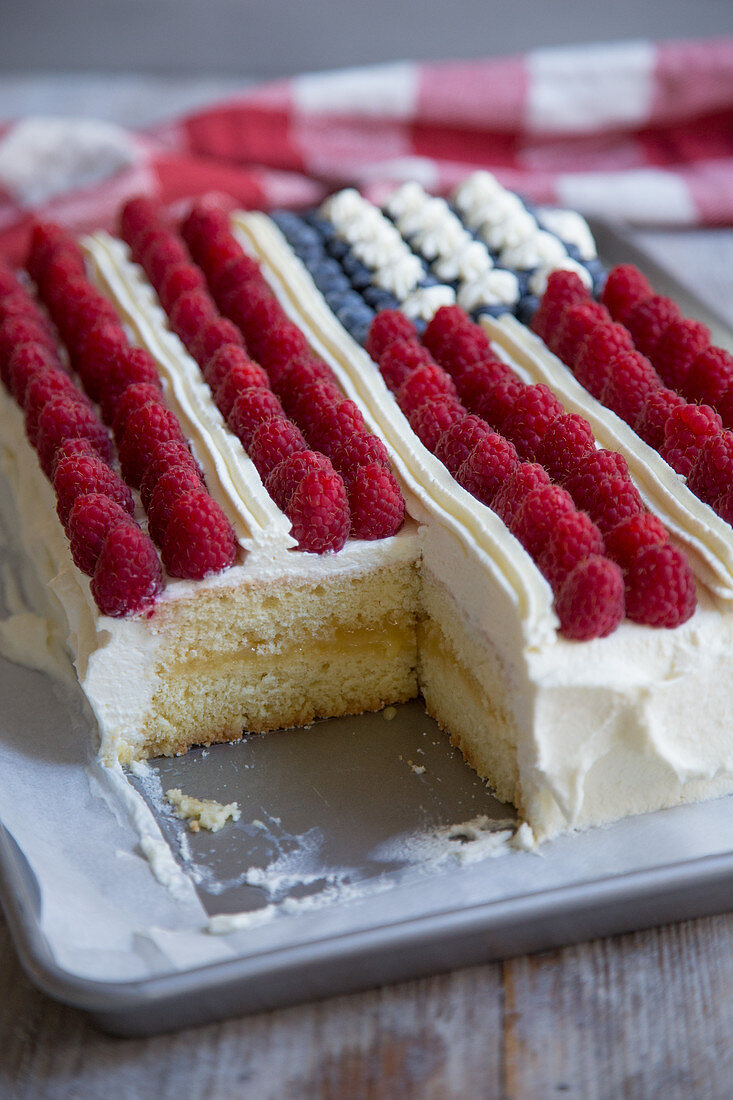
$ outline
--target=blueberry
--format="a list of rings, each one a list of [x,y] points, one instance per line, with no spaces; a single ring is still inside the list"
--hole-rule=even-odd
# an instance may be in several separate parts
[[[441,279],[429,273],[422,278],[418,284],[419,288],[428,288],[433,286],[442,285]]]
[[[326,295],[327,301],[330,307],[334,313],[338,313],[339,310],[349,305],[353,298],[355,292],[348,287],[344,289],[340,289],[330,292]]]
[[[349,283],[347,278],[336,261],[328,258],[322,260],[311,272],[314,281],[319,290],[326,296],[333,292],[349,290]]]
[[[319,214],[317,210],[313,210],[308,212],[303,218],[319,235],[324,241],[329,240],[335,236],[336,231],[333,223]]]
[[[593,283],[593,294],[597,296],[603,288],[608,273],[599,258],[595,258],[584,262],[584,265],[591,276]]]
[[[561,239],[561,241],[569,257],[577,262],[582,262],[580,250],[577,245],[571,242],[568,242]]]
[[[351,253],[349,253],[343,258],[342,265],[344,271],[349,278],[353,287],[358,290],[362,290],[371,285],[373,273],[370,269]]]
[[[365,301],[376,311],[399,308],[399,302],[396,297],[386,290],[375,286],[370,286],[365,289],[363,295]]]
[[[514,307],[510,304],[501,303],[494,305],[485,305],[476,310],[473,315],[474,320],[478,320],[482,316],[487,316],[497,318],[506,314],[514,312]]]
[[[521,297],[517,307],[516,314],[518,318],[523,324],[528,325],[540,304],[540,300],[535,294],[527,293]]]
[[[301,217],[293,212],[285,210],[278,210],[271,213],[270,216],[286,238],[290,241],[293,235],[297,236],[302,223]]]
[[[338,237],[334,237],[327,242],[326,247],[329,254],[336,260],[342,260],[350,251],[348,243],[344,240]]]
[[[370,324],[361,324],[363,325],[356,324],[350,329],[350,333],[356,342],[363,346],[365,345],[369,334]]]

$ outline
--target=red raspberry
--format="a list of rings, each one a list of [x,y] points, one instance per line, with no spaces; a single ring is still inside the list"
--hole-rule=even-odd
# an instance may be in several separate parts
[[[559,515],[556,520],[536,558],[538,566],[555,592],[578,563],[593,555],[604,555],[604,541],[600,531],[585,512],[573,510],[573,512]]]
[[[519,461],[514,446],[502,436],[495,433],[491,433],[478,440],[468,456],[458,469],[455,476],[460,485],[484,504],[491,508],[497,492],[506,479],[517,467]]]
[[[173,330],[181,339],[187,349],[192,348],[200,331],[213,320],[217,318],[217,312],[212,300],[205,290],[191,290],[181,295],[176,301],[169,314],[170,325]]]
[[[669,537],[666,529],[661,521],[651,513],[641,512],[629,516],[607,532],[605,538],[606,554],[625,570],[640,553],[650,546],[665,543]]]
[[[20,289],[20,285],[15,275],[11,269],[7,267],[0,260],[0,299]]]
[[[215,402],[226,421],[229,417],[240,393],[252,387],[258,387],[269,390],[267,376],[260,366],[250,360],[237,363],[230,367],[217,389],[215,395]]]
[[[598,324],[610,321],[607,310],[599,303],[589,299],[585,303],[568,306],[556,327],[548,333],[548,346],[564,363],[572,368],[583,343]]]
[[[576,414],[563,413],[555,418],[548,427],[537,447],[536,460],[546,469],[553,480],[562,481],[580,461],[595,451],[595,442],[591,427],[587,420]]]
[[[56,463],[53,479],[54,488],[57,498],[57,513],[62,524],[66,527],[68,516],[77,497],[93,492],[102,493],[120,505],[131,516],[134,511],[134,503],[130,490],[110,467],[97,456],[76,455],[67,457]]]
[[[722,427],[722,421],[719,415],[710,407],[706,405],[686,404],[673,410],[666,421],[664,441],[660,450],[662,456],[680,475],[688,476],[694,464],[701,444],[707,436],[717,435]]]
[[[141,265],[144,265],[146,255],[151,251],[156,244],[161,244],[170,239],[170,230],[161,223],[141,231],[138,235],[134,243],[130,248],[131,257],[133,261]]]
[[[134,383],[126,388],[118,399],[113,422],[113,434],[118,447],[124,435],[128,419],[133,412],[152,402],[164,405],[162,392],[159,386],[148,383]]]
[[[436,364],[426,364],[413,370],[402,383],[396,396],[399,406],[406,415],[419,408],[426,402],[442,396],[449,397],[456,397],[456,388],[449,374]]]
[[[187,579],[198,580],[232,566],[236,560],[237,542],[231,525],[219,505],[201,488],[182,493],[170,508],[162,549],[163,562],[170,576]]]
[[[108,496],[98,492],[91,492],[76,498],[69,514],[66,525],[72,559],[79,569],[89,576],[93,575],[104,541],[109,533],[117,526],[136,526],[126,510]]]
[[[244,334],[247,345],[251,350],[255,358],[259,358],[269,330],[275,326],[288,320],[284,311],[270,290],[266,286],[248,289],[227,304],[227,312],[233,322],[239,326]]]
[[[202,487],[204,487],[203,476],[191,452],[186,444],[176,440],[169,440],[158,444],[154,449],[152,457],[147,467],[141,483],[140,492],[142,503],[147,512],[155,487],[159,479],[170,469],[184,467],[197,476]]]
[[[633,264],[622,264],[614,267],[608,274],[601,296],[601,301],[606,307],[615,321],[625,323],[624,319],[636,305],[653,294],[653,289],[644,275]]]
[[[253,433],[250,441],[249,454],[263,480],[285,458],[292,454],[306,449],[306,442],[297,426],[285,417],[275,416],[259,424]]]
[[[98,402],[105,387],[111,363],[122,349],[128,346],[127,337],[118,322],[101,324],[85,334],[75,362],[85,390],[93,401]]]
[[[719,516],[729,525],[733,526],[733,486],[730,486],[718,499],[714,509]]]
[[[517,375],[505,364],[494,358],[477,362],[463,370],[456,380],[456,388],[461,401],[469,411],[476,411],[485,393],[498,383],[510,380],[517,380]]]
[[[147,384],[160,391],[161,383],[156,363],[152,356],[143,348],[124,345],[118,349],[108,363],[100,397],[101,412],[104,422],[110,425],[114,422],[118,406],[123,393],[132,385]]]
[[[32,380],[39,375],[51,370],[60,369],[60,363],[57,357],[46,348],[33,344],[20,344],[15,349],[10,357],[8,368],[9,388],[18,405],[23,407],[27,388]]]
[[[284,321],[273,326],[265,333],[260,334],[260,348],[259,359],[266,370],[276,372],[278,367],[282,367],[290,361],[309,355],[310,350],[306,338],[294,322]]]
[[[50,478],[51,482],[55,478],[55,474],[59,464],[67,458],[79,456],[100,458],[99,454],[94,448],[89,439],[82,437],[69,439],[59,445],[55,452],[52,464]]]
[[[531,328],[546,343],[551,332],[557,325],[566,309],[573,305],[587,303],[590,299],[587,290],[577,273],[566,271],[555,271],[550,274],[542,300],[531,321]]]
[[[175,415],[157,400],[149,402],[129,414],[118,448],[122,474],[126,481],[135,488],[139,488],[147,466],[153,456],[157,445],[168,440],[185,441],[180,425]]]
[[[216,273],[222,271],[229,264],[240,259],[244,255],[242,247],[227,227],[221,231],[200,241],[197,247],[196,256],[197,261],[210,277]]]
[[[625,596],[627,617],[635,622],[658,628],[674,628],[687,621],[693,615],[696,605],[696,592],[694,579],[686,558],[678,548],[668,542],[661,545],[653,545],[642,550],[628,567],[625,575],[626,587]]]
[[[661,387],[661,382],[649,361],[641,353],[634,351],[626,351],[616,356],[609,365],[608,378],[600,398],[602,402],[628,424],[634,426],[649,393]]]
[[[601,478],[596,485],[593,499],[585,509],[604,535],[615,527],[624,519],[644,511],[644,506],[638,491],[631,481],[621,475]]]
[[[571,494],[578,508],[588,511],[595,495],[598,483],[604,478],[618,475],[628,479],[629,475],[627,462],[619,453],[603,449],[599,449],[586,456],[563,479],[563,485]]]
[[[356,539],[375,540],[393,536],[400,530],[404,522],[405,504],[400,488],[390,470],[377,462],[358,467],[347,482],[347,494],[351,520],[350,535]]]
[[[724,428],[733,428],[733,384],[721,397],[717,406],[717,410],[722,420]]]
[[[142,265],[153,287],[157,290],[161,289],[168,271],[177,266],[189,263],[189,257],[184,245],[171,233],[163,237],[155,238],[145,252]]]
[[[171,467],[157,479],[148,507],[148,527],[151,536],[158,546],[162,546],[173,506],[184,493],[204,491],[199,474],[186,465]]]
[[[18,291],[6,296],[0,300],[0,324],[11,317],[24,317],[44,323],[44,318],[37,305],[27,292],[19,289]]]
[[[382,466],[386,470],[390,469],[389,455],[386,446],[377,436],[366,433],[353,433],[341,439],[333,446],[330,456],[334,467],[346,478],[353,475],[360,467],[375,464]]]
[[[390,342],[383,352],[379,360],[379,368],[386,384],[391,391],[396,394],[401,386],[413,371],[421,367],[435,365],[430,353],[413,338],[396,338]]]
[[[677,305],[668,297],[653,295],[639,303],[631,310],[626,318],[625,323],[638,350],[649,358],[654,359],[657,347],[666,328],[671,324],[682,319]]]
[[[706,436],[701,442],[688,477],[688,485],[692,492],[711,507],[715,507],[717,501],[733,483],[733,432],[726,429],[714,435]]]
[[[500,430],[515,446],[520,459],[533,462],[537,454],[537,450],[546,432],[554,420],[565,413],[562,405],[549,388],[543,384],[524,386],[515,399],[511,413],[505,418]]]
[[[312,356],[308,356],[292,360],[270,376],[272,388],[276,391],[285,404],[293,408],[298,405],[298,399],[302,391],[314,382],[326,382],[339,394],[334,373],[326,363]]]
[[[40,416],[46,403],[56,396],[67,395],[72,399],[83,403],[84,399],[68,375],[60,369],[51,369],[39,373],[32,379],[27,387],[24,406],[26,435],[32,445],[36,446],[38,436]]]
[[[282,460],[270,473],[265,480],[266,489],[279,508],[285,511],[296,489],[307,472],[314,470],[323,470],[333,473],[333,467],[329,459],[320,453],[309,450],[304,450],[294,453]]]
[[[246,352],[240,344],[222,344],[214,353],[204,367],[202,373],[212,392],[214,394],[232,369],[241,367],[248,368],[252,361]],[[267,379],[263,371],[263,378]]]
[[[458,306],[444,306],[438,309],[426,327],[422,339],[424,345],[438,362],[445,346],[453,340],[459,332],[469,330],[472,324],[467,313]]]
[[[365,346],[367,352],[374,361],[379,363],[382,355],[390,343],[399,340],[405,340],[411,343],[417,339],[417,333],[414,325],[400,310],[384,310],[377,314],[371,324]]]
[[[29,247],[26,266],[34,282],[38,283],[45,264],[55,250],[70,240],[67,231],[55,223],[35,220],[31,227]]]
[[[283,417],[284,413],[279,400],[271,390],[258,386],[253,386],[243,390],[239,393],[227,419],[229,428],[239,439],[245,450],[249,450],[253,434],[261,423],[273,417]]]
[[[120,235],[130,244],[141,234],[164,224],[165,218],[163,206],[158,200],[148,196],[141,195],[128,200],[121,209],[119,221]]]
[[[620,325],[609,322],[600,322],[592,328],[579,347],[573,367],[573,371],[577,380],[595,397],[599,399],[608,378],[610,362],[621,352],[633,350],[633,343],[627,329]]]
[[[451,375],[457,379],[468,369],[478,363],[492,358],[489,339],[483,331],[477,325],[471,325],[455,334],[451,339],[443,342],[439,356],[435,356],[436,360]]]
[[[90,293],[75,300],[73,307],[60,316],[55,315],[58,324],[72,358],[78,360],[83,354],[89,334],[108,325],[122,332],[119,320],[112,304],[95,293]]]
[[[209,279],[215,298],[219,302],[223,304],[232,293],[253,280],[258,282],[262,280],[261,270],[256,260],[242,253],[238,258],[232,260],[215,272],[210,272]]]
[[[569,573],[558,589],[555,601],[555,609],[560,621],[560,629],[563,636],[574,640],[583,641],[606,636],[613,632],[624,617],[624,581],[620,568],[607,558],[592,554],[578,563]]]
[[[195,203],[186,217],[181,223],[180,231],[189,248],[195,252],[203,241],[229,228],[229,219],[225,211],[211,200],[204,200]]]
[[[36,321],[25,318],[11,318],[0,325],[0,377],[5,385],[9,387],[9,375],[8,371],[10,359],[16,347],[22,344],[32,344],[45,348],[56,355],[56,348],[52,339],[42,325]]]
[[[685,319],[680,319],[669,324],[662,333],[656,346],[653,363],[656,369],[666,386],[674,390],[682,389],[693,361],[697,354],[710,344],[710,333],[706,326],[696,321]]]
[[[299,391],[279,389],[279,395],[288,415],[299,425],[306,436],[317,430],[317,425],[324,415],[326,407],[337,406],[344,400],[343,395],[334,383],[326,379],[306,383]]]
[[[91,582],[91,591],[101,613],[114,617],[121,617],[144,611],[152,606],[162,589],[162,575],[160,561],[151,540],[135,524],[120,524],[112,526],[103,542]]]
[[[307,424],[303,423],[303,428],[312,447],[321,451],[329,456],[346,440],[355,435],[366,434],[366,428],[363,416],[355,402],[349,399],[342,399],[335,403],[324,403]]]
[[[342,479],[334,470],[314,469],[306,472],[295,489],[286,508],[286,513],[291,520],[292,532],[301,550],[314,553],[335,552],[341,549],[345,543],[350,529],[350,516],[346,488]]]
[[[159,289],[158,296],[165,311],[170,314],[176,302],[185,294],[195,291],[205,291],[205,280],[200,270],[190,262],[183,262],[178,264],[168,267]]]
[[[201,329],[191,349],[194,357],[200,366],[205,366],[222,346],[229,344],[244,348],[244,340],[240,331],[232,322],[225,318],[218,317],[207,324]]]
[[[435,452],[436,456],[447,468],[454,477],[481,438],[489,437],[494,434],[484,420],[474,415],[466,415],[454,423],[444,431],[439,440]]]
[[[691,364],[682,391],[689,400],[706,403],[715,407],[726,392],[733,383],[733,356],[722,348],[711,346],[700,351]]]
[[[109,461],[112,451],[109,437],[104,427],[84,401],[69,394],[64,394],[50,399],[44,406],[39,419],[36,446],[41,466],[46,476],[50,477],[57,448],[67,440],[77,438],[87,438],[105,461]]]
[[[535,489],[551,484],[548,474],[538,463],[520,463],[508,476],[495,495],[492,506],[496,513],[509,528],[512,523],[515,515],[527,495]]]
[[[83,254],[75,242],[69,242],[62,246],[52,255],[47,260],[38,286],[42,297],[46,296],[51,288],[79,278],[86,278],[86,272]]]
[[[497,431],[502,434],[504,424],[511,415],[518,398],[525,388],[525,384],[512,378],[497,383],[484,393],[478,402],[475,411],[479,415]]]
[[[556,522],[562,517],[568,517],[574,514],[576,510],[569,493],[558,485],[545,485],[533,490],[525,496],[514,515],[510,527],[513,534],[520,541],[532,558],[536,560],[544,548]]]
[[[671,389],[660,388],[648,392],[640,409],[634,428],[638,435],[653,449],[659,451],[664,441],[666,423],[672,411],[685,404],[684,399]]]
[[[411,413],[409,418],[410,426],[427,449],[434,453],[442,434],[453,424],[467,414],[460,404],[455,399],[444,397],[440,397],[427,402]]]

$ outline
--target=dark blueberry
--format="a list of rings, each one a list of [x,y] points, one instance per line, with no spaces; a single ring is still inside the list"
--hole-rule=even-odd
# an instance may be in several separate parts
[[[527,293],[522,296],[518,304],[516,313],[518,318],[523,324],[528,325],[540,304],[540,300],[535,294]]]
[[[502,303],[494,305],[486,305],[482,306],[473,313],[473,319],[478,321],[481,316],[487,316],[497,318],[509,313],[514,313],[514,305]]]
[[[364,346],[366,343],[370,327],[370,324],[363,325],[355,324],[349,331],[354,340],[361,345]]]
[[[329,254],[335,259],[340,261],[349,253],[350,249],[348,243],[340,237],[333,237],[327,242],[326,247]]]
[[[388,291],[375,286],[370,286],[364,290],[363,296],[368,305],[372,307],[376,312],[387,309],[395,309],[399,308],[399,302],[397,298]]]
[[[321,242],[313,243],[295,241],[290,243],[293,250],[307,267],[312,270],[320,265],[326,257],[325,251]]]
[[[271,213],[270,216],[286,238],[291,241],[291,236],[297,236],[303,224],[302,218],[298,215],[290,211],[284,210],[278,210]]]
[[[327,294],[326,296],[328,304],[334,313],[338,313],[339,310],[348,306],[353,302],[354,298],[358,298],[358,295],[348,285],[347,288],[336,290]]]
[[[344,271],[348,277],[353,287],[358,290],[363,290],[372,284],[373,273],[370,269],[351,253],[349,253],[343,258],[342,265]]]
[[[336,312],[339,319],[345,327],[350,328],[352,324],[370,324],[374,317],[374,312],[360,297],[344,305]]]
[[[598,296],[603,288],[608,273],[599,258],[595,258],[584,262],[584,265],[590,274],[593,281],[593,295]]]
[[[335,236],[336,231],[332,222],[322,216],[315,210],[308,212],[303,218],[319,235],[325,241],[329,240]]]
[[[329,258],[325,258],[310,271],[317,287],[326,297],[330,293],[349,289],[349,281],[337,262]]]
[[[441,280],[432,274],[426,274],[420,281],[418,285],[421,289],[443,284]]]
[[[422,318],[418,318],[413,321],[418,336],[422,336],[427,326],[428,322]]]
[[[562,243],[565,248],[567,253],[570,258],[578,262],[582,262],[580,250],[576,244],[565,241],[560,238]]]

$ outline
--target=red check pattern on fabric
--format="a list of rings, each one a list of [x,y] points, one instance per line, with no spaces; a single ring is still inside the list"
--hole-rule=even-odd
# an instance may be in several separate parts
[[[399,63],[306,75],[260,86],[238,97],[144,133],[133,133],[111,124],[78,119],[26,118],[0,128],[0,251],[11,260],[20,256],[31,217],[40,213],[79,231],[110,225],[119,204],[132,194],[151,193],[172,204],[216,190],[240,206],[264,209],[312,204],[337,186],[356,185],[377,201],[394,183],[410,177],[441,194],[478,166],[492,169],[503,184],[536,202],[568,206],[587,214],[623,218],[639,224],[694,225],[733,224],[733,37],[707,41],[629,42],[541,49],[519,56],[469,62]]]

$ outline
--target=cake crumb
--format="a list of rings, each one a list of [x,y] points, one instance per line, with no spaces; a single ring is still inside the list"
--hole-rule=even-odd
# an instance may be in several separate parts
[[[425,773],[426,769],[424,765],[415,764],[412,760],[408,760],[408,764],[412,771],[417,775],[421,775]]]
[[[397,714],[397,709],[393,706],[387,706],[383,711],[383,717],[386,721],[390,721],[394,719]]]
[[[174,808],[174,813],[177,818],[188,821],[190,832],[198,833],[202,828],[216,833],[225,825],[228,820],[236,821],[240,819],[241,813],[237,803],[223,804],[214,800],[198,799],[185,794],[177,788],[167,790],[165,796]]]

